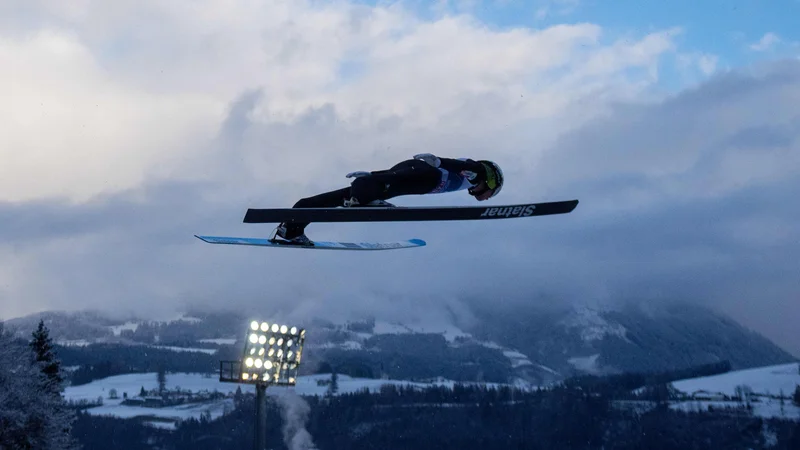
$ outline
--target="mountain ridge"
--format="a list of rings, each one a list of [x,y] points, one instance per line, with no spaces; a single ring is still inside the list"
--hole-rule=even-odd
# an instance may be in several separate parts
[[[307,374],[332,369],[355,376],[427,379],[442,377],[463,381],[521,382],[544,385],[582,374],[611,374],[623,372],[657,372],[726,361],[735,369],[794,362],[796,358],[759,334],[747,329],[733,320],[706,308],[678,303],[644,308],[633,306],[609,309],[583,307],[537,308],[513,311],[474,307],[474,319],[467,323],[430,324],[394,323],[370,318],[339,323],[314,318],[301,326],[308,327],[304,365]],[[44,319],[55,341],[61,346],[68,347],[75,360],[66,363],[80,365],[87,361],[76,347],[86,347],[86,352],[92,351],[92,345],[120,346],[143,345],[164,348],[205,350],[218,359],[239,357],[240,331],[249,323],[246,317],[234,312],[193,312],[160,321],[138,321],[134,318],[108,318],[95,311],[80,311],[74,313],[46,312],[6,321],[6,327],[18,329],[19,337],[27,338],[40,318]],[[204,371],[213,363],[203,360]]]

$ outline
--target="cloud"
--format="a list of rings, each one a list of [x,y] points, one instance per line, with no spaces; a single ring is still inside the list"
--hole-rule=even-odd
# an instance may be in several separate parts
[[[698,87],[654,105],[621,107],[612,115],[565,137],[541,161],[539,183],[550,191],[573,192],[582,199],[581,221],[552,239],[567,239],[584,263],[570,269],[599,291],[609,292],[611,297],[631,296],[638,299],[689,298],[721,308],[797,352],[800,346],[784,316],[800,314],[796,300],[797,280],[788,274],[800,268],[791,255],[797,252],[800,235],[792,224],[798,219],[798,209],[792,207],[794,197],[800,190],[800,151],[799,119],[793,106],[800,96],[800,65],[793,61],[752,69],[754,73],[736,72],[717,75]]]
[[[752,51],[763,52],[772,50],[775,46],[781,42],[781,38],[777,34],[769,32],[762,36],[760,40],[748,46]]]
[[[164,161],[163,149],[188,149],[214,136],[213,126],[220,117],[220,105],[198,93],[161,95],[128,86],[106,73],[88,48],[70,33],[40,29],[23,38],[0,38],[0,56],[13,70],[0,72],[0,94],[5,100],[0,106],[0,119],[6,126],[0,128],[2,164],[0,168],[0,199],[20,201],[64,194],[71,200],[83,200],[99,192],[124,189],[139,185]]]
[[[691,53],[682,53],[678,55],[677,60],[678,67],[690,75],[699,71],[704,77],[708,77],[716,72],[719,60],[719,56],[701,52],[693,52]]]
[[[370,313],[403,320],[465,314],[459,305],[467,297],[513,306],[543,294],[578,301],[680,297],[717,304],[788,343],[793,278],[779,276],[796,268],[794,214],[787,206],[796,193],[798,68],[789,62],[750,73],[719,73],[698,86],[667,99],[653,97],[664,56],[679,51],[674,40],[680,29],[660,30],[634,38],[611,40],[598,25],[584,24],[492,30],[469,15],[442,15],[426,19],[398,4],[367,6],[353,3],[277,2],[117,2],[114,9],[89,0],[67,6],[31,1],[23,21],[0,22],[0,48],[19,70],[0,75],[16,96],[0,113],[11,126],[2,130],[5,184],[0,193],[0,300],[8,317],[44,309],[100,308],[156,316],[190,304],[257,309],[274,315],[343,317]],[[247,207],[288,206],[301,197],[345,186],[347,171],[380,169],[427,150],[441,155],[488,158],[502,163],[509,183],[494,204],[579,198],[582,205],[568,216],[476,223],[314,224],[308,229],[311,238],[374,240],[419,237],[430,241],[426,248],[375,254],[275,250],[207,245],[192,234],[264,236],[271,227],[240,223]],[[466,194],[400,198],[398,204],[473,204]]]
[[[538,20],[542,20],[552,15],[563,16],[571,14],[577,10],[581,4],[581,0],[539,0],[533,3],[537,6],[535,13],[535,18]]]

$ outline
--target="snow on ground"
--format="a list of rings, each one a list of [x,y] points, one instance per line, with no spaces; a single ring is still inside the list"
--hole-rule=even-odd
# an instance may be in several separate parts
[[[541,367],[551,372],[556,373],[552,370],[531,362],[529,358],[524,354],[516,350],[509,349],[491,341],[484,341],[479,344],[485,347],[496,350],[500,350],[510,361],[514,368],[527,365],[533,365]]]
[[[402,324],[396,323],[391,323],[380,321],[376,321],[373,330],[374,335],[383,334],[399,334],[412,333],[415,331],[410,328]]]
[[[417,333],[433,333],[443,335],[448,342],[453,342],[456,338],[463,337],[469,337],[469,334],[452,325],[446,324],[416,324],[411,326],[398,323],[392,323],[380,321],[376,321],[373,330],[373,334],[394,334]]]
[[[178,422],[191,418],[200,419],[204,413],[208,413],[213,420],[222,416],[226,409],[233,410],[234,406],[233,399],[228,398],[210,402],[186,404],[159,408],[154,408],[122,405],[118,403],[112,404],[110,400],[104,405],[86,410],[89,414],[101,416],[112,416],[125,419],[140,417],[155,417],[166,420],[158,421],[148,421],[147,423],[161,428],[174,429]]]
[[[514,368],[526,365],[533,365],[533,363],[529,360],[527,356],[517,351],[511,350],[506,350],[502,352],[511,362],[512,366]]]
[[[117,325],[109,327],[115,336],[119,336],[123,330],[137,331],[139,324],[138,322],[131,322],[129,321],[121,325]]]
[[[610,323],[600,316],[599,311],[586,307],[576,308],[576,313],[560,323],[568,328],[579,328],[581,337],[584,342],[590,342],[602,339],[607,336],[616,336],[627,340],[626,333],[627,330],[620,324]]]
[[[792,404],[791,399],[785,399],[783,407],[780,406],[780,401],[776,399],[758,398],[758,401],[751,402],[753,415],[765,418],[773,418],[793,420],[800,420],[800,408]],[[705,401],[695,400],[693,401],[684,401],[671,403],[669,408],[690,412],[703,411],[707,411],[710,405],[716,411],[730,409],[740,409],[744,407],[744,403],[736,401]]]
[[[346,341],[340,346],[343,348],[349,350],[360,350],[362,349],[362,345],[360,342],[354,341]]]
[[[142,423],[151,427],[164,429],[169,430],[176,430],[176,425],[174,421],[170,421],[151,420],[153,421],[143,421]]]
[[[550,373],[557,375],[562,375],[560,373],[550,368],[540,364],[536,364],[534,365]]]
[[[178,352],[199,352],[206,353],[212,355],[216,353],[219,350],[217,349],[193,348],[189,347],[164,346],[150,346],[156,349],[173,351]]]
[[[200,339],[199,342],[202,343],[208,343],[220,345],[235,345],[238,339],[234,338],[216,338],[214,339]]]
[[[322,344],[305,344],[304,349],[323,349],[338,348],[348,350],[361,350],[363,347],[362,343],[357,341],[346,341],[342,343],[338,343],[326,342]]]
[[[797,363],[786,364],[734,371],[717,375],[677,381],[672,383],[676,389],[690,395],[695,392],[703,390],[713,393],[719,393],[731,396],[735,395],[736,387],[740,385],[747,385],[755,394],[778,395],[782,389],[784,395],[791,396],[796,386],[800,384],[800,372]]]
[[[156,372],[150,373],[128,374],[109,377],[79,386],[70,386],[65,389],[65,399],[78,400],[84,399],[93,401],[102,396],[106,404],[121,403],[123,393],[127,392],[130,398],[136,396],[142,387],[146,390],[156,389],[158,385]],[[254,392],[253,385],[220,382],[217,375],[210,376],[202,374],[182,373],[166,373],[166,389],[170,390],[178,387],[182,390],[189,390],[193,392],[206,391],[210,392],[217,391],[223,393],[234,393],[239,386],[243,392]],[[378,391],[382,385],[389,384],[423,387],[434,385],[441,385],[451,387],[457,382],[441,379],[431,383],[414,382],[402,380],[353,378],[346,375],[338,375],[337,381],[340,393],[356,392],[366,388],[373,392]],[[276,393],[290,389],[300,395],[324,395],[327,390],[327,383],[331,377],[330,373],[298,377],[296,386],[291,388],[277,387],[270,387],[267,391]],[[116,402],[108,399],[109,392],[112,388],[117,390],[120,399]]]
[[[751,401],[753,413],[758,416],[800,420],[800,408],[792,404],[791,398],[795,390],[796,386],[800,385],[800,368],[797,363],[786,364],[739,370],[717,375],[674,381],[671,385],[678,390],[690,396],[694,395],[706,397],[724,395],[735,398],[737,387],[742,386],[748,387],[754,395]],[[692,400],[673,403],[670,407],[687,411],[706,410],[711,406],[716,409],[739,408],[743,407],[743,401],[725,401],[721,399],[715,400]],[[778,397],[782,392],[784,397],[782,407],[781,401]]]
[[[142,322],[143,321],[128,321],[121,325],[116,325],[108,327],[115,336],[120,336],[121,332],[124,330],[136,331]],[[146,322],[159,323],[163,323],[180,322],[180,321],[192,323],[201,323],[203,319],[187,316],[182,313],[167,320],[160,320],[148,321]]]
[[[81,347],[90,345],[91,343],[90,341],[83,339],[79,339],[77,340],[60,340],[56,341],[56,344],[62,346],[68,347],[70,346],[77,347]]]
[[[158,408],[122,405],[125,393],[130,398],[137,397],[141,389],[153,390],[158,388],[157,373],[145,373],[118,375],[94,381],[85,385],[67,387],[64,394],[65,399],[76,401],[82,400],[95,401],[101,396],[104,405],[87,409],[88,413],[94,415],[116,416],[121,418],[154,417],[162,419],[161,421],[149,421],[148,424],[161,428],[174,429],[177,422],[190,418],[199,419],[206,411],[214,418],[221,417],[226,407],[233,409],[232,399],[226,399]],[[212,392],[216,391],[226,394],[233,394],[240,385],[220,382],[217,376],[188,373],[166,373],[166,390],[173,390],[178,388],[196,393],[203,391]],[[254,392],[252,386],[241,385],[243,392]],[[117,399],[109,399],[111,389],[116,389]]]
[[[496,343],[491,341],[483,341],[485,342],[480,342],[481,345],[485,347],[498,350],[502,350],[504,348],[503,347]]]
[[[187,316],[181,316],[174,320],[175,321],[180,321],[192,323],[201,323],[203,319]]]
[[[116,389],[119,397],[117,404],[122,402],[123,393],[127,393],[129,397],[137,396],[142,387],[146,390],[158,389],[157,375],[155,372],[145,373],[128,374],[109,377],[94,381],[85,385],[67,387],[64,394],[66,399],[79,400],[83,399],[94,401],[101,395],[107,405],[115,401],[108,399],[110,389]],[[220,382],[217,375],[209,375],[193,373],[166,373],[166,389],[171,390],[179,386],[181,390],[188,390],[195,392],[206,390],[210,392],[216,390],[222,393],[234,393],[238,385]],[[244,392],[246,386],[242,384],[242,389]]]
[[[121,405],[125,393],[130,398],[137,397],[141,389],[153,390],[158,388],[157,373],[146,373],[118,375],[94,381],[85,385],[67,387],[64,395],[67,400],[77,401],[81,400],[96,401],[99,396],[103,398],[104,405],[87,409],[88,414],[114,416],[122,418],[160,418],[166,420],[153,425],[166,428],[174,427],[176,422],[192,417],[199,419],[203,413],[209,412],[212,418],[220,417],[227,409],[232,407],[230,398],[215,401],[157,408]],[[225,394],[234,394],[239,387],[245,393],[255,393],[254,385],[220,382],[217,376],[192,373],[167,373],[166,378],[166,390],[173,390],[177,388],[194,393],[215,391]],[[338,393],[352,393],[366,389],[372,392],[378,392],[383,385],[404,385],[422,388],[433,386],[443,386],[451,388],[457,383],[443,378],[428,383],[414,382],[401,380],[352,378],[346,375],[337,375]],[[331,377],[330,373],[298,377],[296,386],[290,387],[271,386],[267,390],[267,396],[279,396],[291,392],[298,395],[315,396],[322,396],[326,394]],[[118,399],[109,399],[110,389],[116,389]],[[502,385],[491,383],[484,383],[488,387],[496,388]]]

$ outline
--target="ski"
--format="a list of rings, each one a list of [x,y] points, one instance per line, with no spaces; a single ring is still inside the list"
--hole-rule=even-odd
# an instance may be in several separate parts
[[[493,206],[402,207],[361,207],[339,208],[284,208],[266,209],[248,208],[243,220],[244,223],[347,222],[429,221],[468,220],[486,220],[540,216],[571,213],[577,206],[579,200]]]
[[[285,248],[315,249],[324,250],[345,250],[366,251],[387,250],[422,247],[426,245],[426,241],[419,239],[413,239],[388,242],[354,242],[332,241],[314,241],[312,245],[292,243],[278,239],[274,240],[263,238],[211,236],[194,235],[199,239],[212,244],[243,245],[264,247]]]

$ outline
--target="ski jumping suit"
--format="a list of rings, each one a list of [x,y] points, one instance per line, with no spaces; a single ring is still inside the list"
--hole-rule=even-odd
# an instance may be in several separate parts
[[[419,195],[450,192],[466,189],[486,179],[486,169],[482,164],[470,159],[461,159],[439,158],[441,162],[437,168],[422,160],[416,159],[405,160],[387,170],[373,171],[367,175],[358,177],[348,187],[301,199],[292,208],[315,208],[344,206],[345,200],[358,199],[358,206],[367,206],[371,202],[377,200],[385,200],[404,195]],[[287,236],[301,235],[308,223],[287,224]]]

